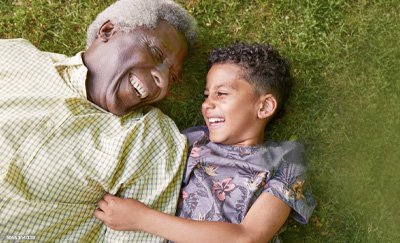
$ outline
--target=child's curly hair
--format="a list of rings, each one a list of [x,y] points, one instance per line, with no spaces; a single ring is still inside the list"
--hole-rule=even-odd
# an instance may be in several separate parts
[[[277,100],[278,106],[273,118],[283,117],[284,111],[284,107],[289,95],[291,89],[294,83],[294,79],[290,73],[290,67],[288,59],[280,56],[279,52],[270,45],[268,44],[250,44],[236,42],[230,46],[223,48],[217,48],[212,51],[209,56],[207,70],[209,71],[214,64],[222,64],[227,63],[236,64],[242,67],[243,71],[243,78],[250,83],[253,87],[256,95],[272,93]]]

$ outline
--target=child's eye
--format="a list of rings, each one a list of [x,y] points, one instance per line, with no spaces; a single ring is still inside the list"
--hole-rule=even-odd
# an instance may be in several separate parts
[[[218,97],[223,96],[228,94],[224,92],[223,92],[217,92],[217,95]]]
[[[203,94],[203,99],[207,99],[209,95],[207,94]]]

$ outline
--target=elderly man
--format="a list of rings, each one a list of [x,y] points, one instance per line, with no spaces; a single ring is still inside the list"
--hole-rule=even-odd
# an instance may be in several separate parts
[[[159,211],[174,214],[179,192],[184,163],[186,158],[186,139],[179,132],[173,121],[154,107],[144,106],[165,98],[172,82],[179,77],[188,47],[196,39],[197,31],[195,20],[178,4],[169,0],[121,0],[100,13],[88,30],[87,50],[69,58],[63,55],[39,51],[26,40],[0,40],[0,241],[11,239],[32,239],[49,242],[98,242],[102,241],[121,242],[159,242],[163,239],[142,233],[117,232],[109,229],[93,216],[97,203],[106,192],[123,197],[132,197]]]

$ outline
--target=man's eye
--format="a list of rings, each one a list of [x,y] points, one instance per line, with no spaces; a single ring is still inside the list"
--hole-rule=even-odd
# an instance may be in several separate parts
[[[164,59],[163,58],[163,54],[159,49],[155,48],[151,48],[152,54],[153,52],[154,57],[160,60]]]

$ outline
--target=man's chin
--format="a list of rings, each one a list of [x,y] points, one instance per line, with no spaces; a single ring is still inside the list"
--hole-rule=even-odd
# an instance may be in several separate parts
[[[148,103],[139,103],[128,109],[120,109],[120,107],[119,107],[115,109],[110,109],[109,112],[110,112],[117,116],[124,116],[146,105],[148,105],[152,103],[150,102]]]
[[[109,106],[108,109],[109,112],[117,116],[124,116],[134,110],[138,108],[137,107],[136,105],[133,107],[129,109],[126,109],[125,106],[121,105],[121,106],[116,105],[114,106]]]
[[[126,115],[131,112],[144,106],[153,104],[158,101],[162,99],[159,98],[157,99],[146,99],[142,100],[136,104],[132,105],[131,104],[131,108],[121,108],[121,106],[125,107],[128,105],[123,104],[119,106],[115,104],[112,104],[114,105],[107,107],[109,108],[108,111],[118,116],[122,116]]]

